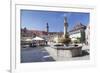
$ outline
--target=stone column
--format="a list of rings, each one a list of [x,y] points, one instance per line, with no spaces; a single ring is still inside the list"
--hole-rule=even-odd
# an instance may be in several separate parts
[[[68,18],[64,17],[64,37],[66,37],[68,25],[67,19]]]

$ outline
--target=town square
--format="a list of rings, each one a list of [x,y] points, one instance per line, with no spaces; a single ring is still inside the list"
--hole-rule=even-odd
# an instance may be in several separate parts
[[[90,32],[89,17],[89,13],[75,12],[67,12],[51,11],[47,11],[29,10],[21,10],[21,29],[20,27],[21,35],[21,53],[21,63],[38,62],[46,62],[65,61],[88,60],[90,59]]]

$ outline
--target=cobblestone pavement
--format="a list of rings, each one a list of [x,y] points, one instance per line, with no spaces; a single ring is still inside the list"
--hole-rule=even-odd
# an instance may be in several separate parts
[[[22,48],[21,51],[21,61],[22,63],[27,62],[41,62],[54,61],[54,60],[49,54],[43,47],[36,47],[34,48]]]
[[[56,55],[57,59],[55,61],[54,58],[50,55],[51,54],[47,51],[52,48],[48,47],[37,47],[31,48],[27,47],[29,48],[22,48],[21,51],[21,63],[35,62],[43,62],[56,61],[64,61],[77,60],[89,60],[89,54],[86,54],[82,56],[78,57],[67,58],[61,57],[57,57]],[[85,48],[84,46],[83,49]],[[84,51],[83,53],[85,53]]]

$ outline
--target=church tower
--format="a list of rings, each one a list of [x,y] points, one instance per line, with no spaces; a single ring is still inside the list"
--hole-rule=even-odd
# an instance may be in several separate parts
[[[68,25],[67,19],[68,18],[64,17],[64,37],[66,37]]]
[[[47,22],[46,25],[46,31],[48,35],[49,30],[49,26]]]

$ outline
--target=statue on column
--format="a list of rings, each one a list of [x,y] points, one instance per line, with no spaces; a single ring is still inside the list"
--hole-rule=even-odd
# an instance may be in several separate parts
[[[67,31],[68,27],[68,24],[67,19],[68,18],[64,17],[64,32],[63,37],[60,37],[58,42],[64,44],[64,46],[68,45],[71,41],[71,38],[70,40],[69,35]]]
[[[67,17],[64,17],[64,37],[65,39],[68,33],[67,31],[68,27]]]

